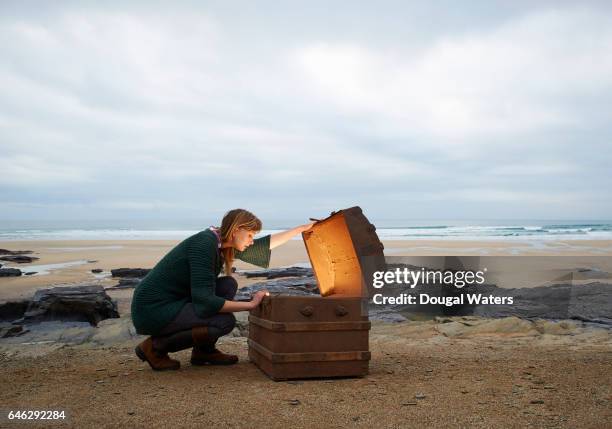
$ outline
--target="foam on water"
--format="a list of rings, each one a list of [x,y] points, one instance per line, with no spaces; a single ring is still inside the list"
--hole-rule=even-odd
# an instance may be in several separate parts
[[[612,240],[612,223],[606,221],[601,223],[575,222],[562,223],[542,222],[538,224],[534,222],[518,223],[484,221],[471,224],[464,222],[451,223],[447,222],[441,225],[429,225],[425,223],[421,225],[391,226],[377,227],[377,233],[382,240],[537,240]],[[197,233],[198,229],[153,229],[119,228],[29,229],[0,229],[0,241],[35,240],[180,240]],[[65,248],[65,251],[101,250],[101,247],[81,248]],[[275,233],[285,229],[278,228],[263,230],[260,235]],[[299,235],[293,239],[301,240]]]

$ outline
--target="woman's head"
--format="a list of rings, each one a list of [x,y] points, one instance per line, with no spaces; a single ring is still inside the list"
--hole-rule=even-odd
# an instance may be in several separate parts
[[[255,215],[248,211],[243,209],[234,209],[229,211],[224,215],[220,229],[220,235],[221,239],[224,244],[223,252],[225,261],[225,272],[227,275],[231,274],[231,269],[234,258],[234,250],[243,251],[253,243],[253,238],[262,228],[262,223]]]

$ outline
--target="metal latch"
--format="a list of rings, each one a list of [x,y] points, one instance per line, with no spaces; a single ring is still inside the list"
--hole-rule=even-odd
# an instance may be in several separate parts
[[[311,317],[314,312],[314,310],[312,306],[304,306],[300,311],[301,314],[307,317]]]

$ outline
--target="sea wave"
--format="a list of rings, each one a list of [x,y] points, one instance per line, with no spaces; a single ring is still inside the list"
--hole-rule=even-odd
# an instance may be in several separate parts
[[[590,223],[552,224],[541,225],[513,225],[509,224],[491,225],[430,225],[386,226],[382,228],[377,228],[376,232],[382,240],[512,240],[518,239],[531,240],[593,239],[598,240],[612,240],[612,223]],[[181,240],[200,231],[195,229],[167,229],[110,228],[32,229],[19,228],[21,229],[0,229],[0,241],[37,240]],[[260,235],[272,234],[285,229],[265,229]],[[301,240],[299,235],[294,239]]]

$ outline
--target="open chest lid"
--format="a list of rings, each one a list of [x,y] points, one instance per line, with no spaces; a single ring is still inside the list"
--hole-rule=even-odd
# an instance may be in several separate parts
[[[316,222],[311,229],[302,233],[303,238],[314,273],[322,296],[337,295],[367,297],[372,295],[372,284],[373,272],[387,269],[383,252],[383,246],[376,233],[376,229],[363,214],[361,207],[354,207],[334,212],[327,218]]]

